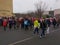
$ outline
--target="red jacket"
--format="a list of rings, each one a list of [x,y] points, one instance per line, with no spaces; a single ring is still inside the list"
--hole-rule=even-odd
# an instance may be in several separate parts
[[[3,26],[7,26],[7,21],[3,21]]]

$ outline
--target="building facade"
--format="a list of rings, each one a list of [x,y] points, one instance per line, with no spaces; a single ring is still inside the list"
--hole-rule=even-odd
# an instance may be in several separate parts
[[[49,11],[46,11],[42,14],[45,15],[49,15]]]
[[[12,5],[13,1],[11,0],[0,0],[0,16],[4,16],[2,17],[9,16],[13,16],[13,3]]]
[[[60,15],[60,9],[55,9],[54,12],[54,16]]]
[[[45,16],[47,14],[53,17],[54,16],[60,16],[60,9],[56,9],[52,11],[45,11],[44,14]]]

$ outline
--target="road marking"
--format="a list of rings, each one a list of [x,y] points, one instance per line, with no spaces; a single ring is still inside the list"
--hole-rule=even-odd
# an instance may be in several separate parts
[[[57,30],[59,29],[49,32],[52,33],[60,30]]]
[[[21,40],[10,44],[8,45],[16,45],[14,44],[20,43],[31,39],[35,36],[32,36],[32,37]],[[58,28],[57,30],[52,31],[48,34],[58,31],[59,31]]]
[[[21,40],[10,44],[8,45],[14,45],[18,43],[20,43],[31,39],[35,36],[32,36],[32,37]]]

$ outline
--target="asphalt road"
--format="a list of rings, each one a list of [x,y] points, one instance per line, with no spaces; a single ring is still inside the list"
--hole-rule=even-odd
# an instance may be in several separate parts
[[[51,27],[50,30],[51,33],[49,34],[44,38],[40,39],[39,36],[35,35],[33,35],[33,30],[32,29],[30,30],[24,31],[26,30],[16,29],[18,30],[13,29],[11,30],[7,29],[7,31],[3,31],[3,29],[4,28],[0,27],[0,45],[11,45],[9,44],[13,45],[11,44],[17,45],[60,45],[60,28],[55,28],[55,29]],[[14,43],[15,43],[16,44],[14,44]]]

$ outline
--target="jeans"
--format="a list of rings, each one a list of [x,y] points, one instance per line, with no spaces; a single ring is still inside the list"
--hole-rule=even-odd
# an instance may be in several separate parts
[[[4,31],[6,31],[6,26],[4,26]]]
[[[37,28],[35,28],[34,33],[35,35],[36,31],[38,35],[39,33],[39,29]]]
[[[45,34],[46,28],[42,28],[42,31],[41,36],[45,36]]]

